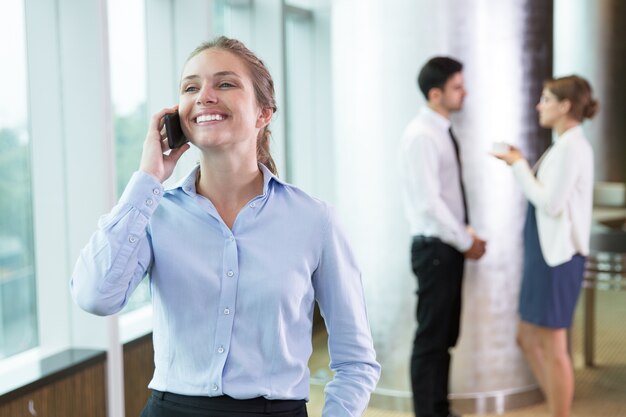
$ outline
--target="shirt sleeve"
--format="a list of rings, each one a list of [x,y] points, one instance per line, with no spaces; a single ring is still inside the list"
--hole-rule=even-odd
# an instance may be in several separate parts
[[[457,220],[441,197],[441,182],[437,174],[439,170],[438,161],[438,152],[431,138],[427,136],[421,136],[415,138],[403,154],[405,171],[405,175],[408,187],[408,198],[414,199],[412,206],[418,208],[418,212],[410,215],[425,216],[436,224],[440,234],[439,238],[462,252],[468,251],[473,242],[472,236],[467,232],[466,227]]]
[[[367,406],[371,393],[375,387],[380,375],[380,365],[376,362],[375,353],[367,316],[361,274],[344,233],[337,223],[333,209],[328,209],[328,224],[322,249],[320,263],[313,276],[313,283],[318,304],[326,325],[329,337],[328,344],[331,370],[335,372],[335,378],[325,387],[325,401],[322,416],[361,416]]]
[[[550,169],[559,175],[551,177],[549,181],[540,182],[533,174],[528,162],[524,159],[515,162],[512,167],[514,175],[521,187],[523,192],[528,199],[536,208],[542,211],[551,217],[558,217],[564,210],[567,205],[567,201],[577,180],[577,156],[574,147],[564,146],[553,154],[550,163]]]
[[[152,262],[152,251],[148,228],[149,219],[159,203],[163,193],[163,187],[155,178],[145,172],[137,171],[131,178],[120,200],[110,213],[99,218],[97,231],[92,235],[87,245],[81,252],[74,269],[70,282],[70,288],[73,299],[83,309],[96,315],[109,315],[119,312],[126,304],[131,294],[146,274]]]

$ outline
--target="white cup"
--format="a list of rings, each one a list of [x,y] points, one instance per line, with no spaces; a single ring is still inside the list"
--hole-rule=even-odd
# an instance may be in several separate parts
[[[504,142],[493,142],[491,148],[491,152],[495,154],[501,154],[509,152],[510,147],[508,146],[510,145]]]

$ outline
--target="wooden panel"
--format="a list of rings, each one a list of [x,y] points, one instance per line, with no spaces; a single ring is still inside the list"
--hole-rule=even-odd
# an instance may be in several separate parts
[[[81,417],[81,416],[106,417],[105,374],[104,364],[88,368],[72,377],[66,378],[56,383],[52,387],[52,393],[55,410],[57,415]]]
[[[144,406],[150,395],[150,391],[147,387],[154,373],[154,354],[152,342],[152,333],[124,345],[124,358],[125,412],[127,417],[139,416]]]
[[[105,376],[104,363],[98,363],[71,375],[66,376],[49,385],[37,389],[21,396],[7,403],[0,407],[0,417],[56,417],[60,416],[67,417],[106,417],[105,390]]]
[[[29,395],[26,395],[6,404],[0,408],[0,417],[31,417],[34,415],[40,416],[51,415],[49,411],[54,408],[51,403],[51,396],[49,388],[42,388]],[[30,410],[33,410],[36,414],[31,413]]]

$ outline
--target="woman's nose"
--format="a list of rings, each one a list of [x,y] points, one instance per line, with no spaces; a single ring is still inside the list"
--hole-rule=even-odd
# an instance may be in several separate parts
[[[197,98],[197,104],[201,105],[212,104],[217,102],[217,97],[214,90],[210,87],[206,87],[201,90],[200,93]]]

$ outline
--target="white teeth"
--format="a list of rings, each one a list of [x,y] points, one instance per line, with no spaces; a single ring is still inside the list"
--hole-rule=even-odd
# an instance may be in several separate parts
[[[206,115],[202,115],[197,117],[197,123],[200,123],[209,121],[224,120],[225,116],[218,114],[208,114]]]

